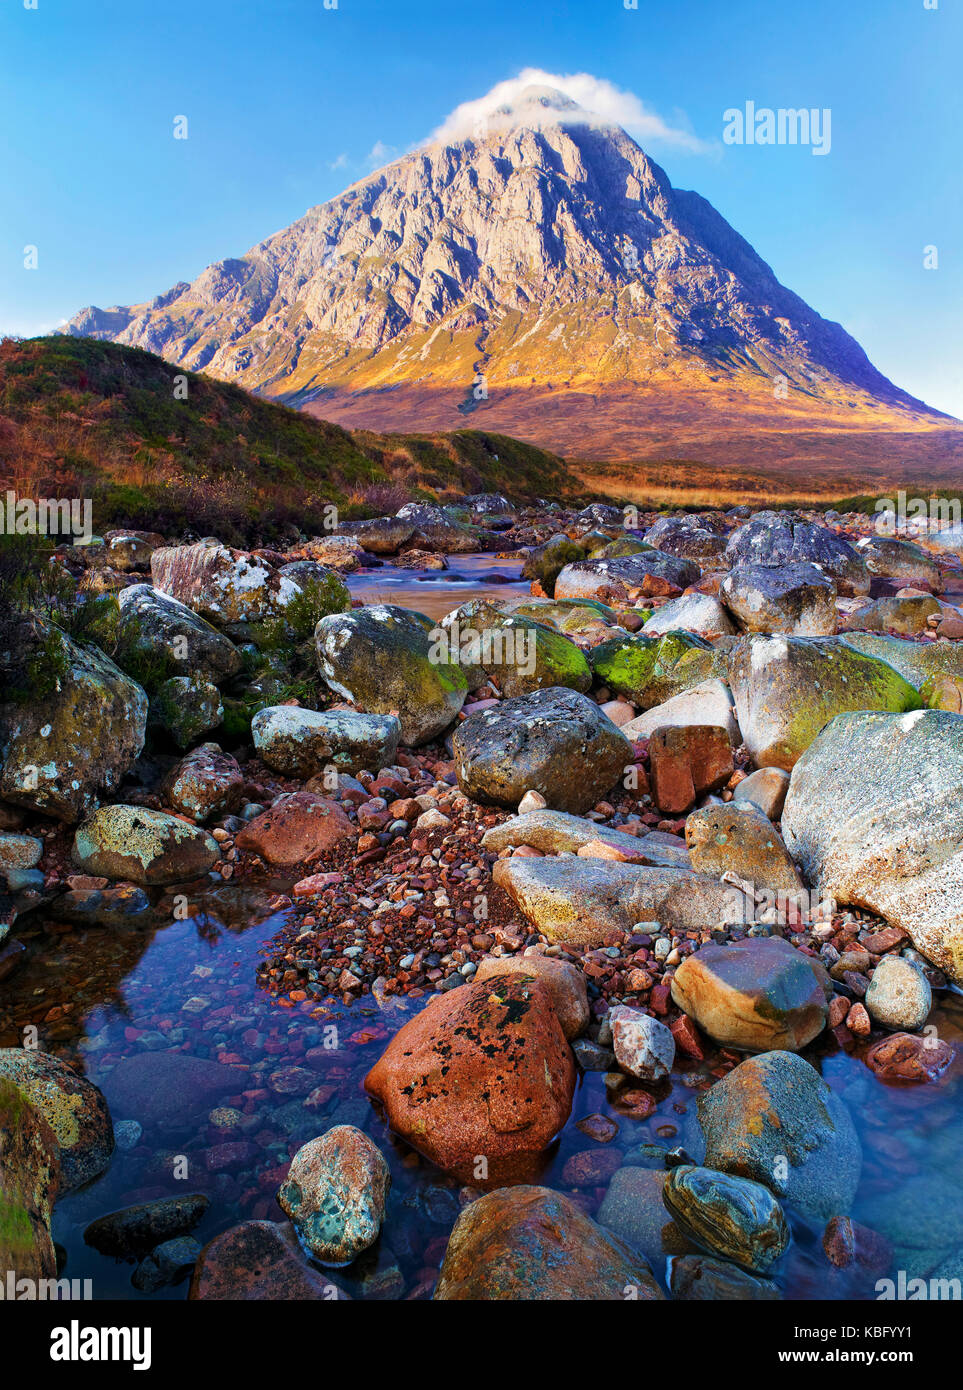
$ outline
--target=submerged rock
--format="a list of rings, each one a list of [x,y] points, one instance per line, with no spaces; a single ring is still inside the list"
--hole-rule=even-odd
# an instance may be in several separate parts
[[[322,1274],[311,1265],[301,1249],[292,1225],[267,1221],[247,1221],[222,1232],[204,1247],[195,1267],[188,1296],[190,1300],[227,1301],[294,1301],[305,1302],[346,1300],[350,1296],[327,1274]]]
[[[434,1296],[437,1301],[487,1301],[602,1300],[623,1302],[629,1294],[634,1300],[657,1301],[664,1298],[645,1259],[617,1237],[597,1225],[567,1197],[543,1187],[516,1186],[496,1190],[469,1204],[462,1212],[452,1232]]]
[[[479,1186],[526,1179],[537,1171],[542,1154],[569,1117],[575,1081],[574,1061],[546,985],[524,976],[502,976],[459,988],[431,1000],[426,1008],[403,1026],[365,1079],[366,1090],[384,1107],[391,1128],[443,1170]]]
[[[858,1185],[862,1159],[860,1144],[846,1105],[826,1084],[809,1062],[789,1051],[771,1051],[743,1062],[698,1099],[698,1113],[706,1143],[705,1166],[760,1182],[801,1214],[821,1220],[849,1212]]]
[[[204,1193],[194,1193],[135,1205],[101,1216],[89,1224],[84,1232],[84,1242],[103,1254],[121,1258],[143,1254],[162,1242],[189,1233],[200,1223],[209,1208],[210,1198]]]
[[[782,1209],[768,1188],[757,1182],[691,1165],[680,1165],[667,1172],[663,1188],[663,1200],[668,1211],[687,1236],[703,1249],[731,1260],[751,1272],[766,1274],[788,1249],[790,1234]]]
[[[381,1150],[361,1131],[352,1125],[335,1125],[322,1136],[301,1147],[295,1155],[287,1176],[278,1191],[278,1203],[293,1222],[303,1242],[319,1262],[336,1266],[349,1264],[378,1239],[383,1221],[390,1174]]]
[[[779,1286],[772,1281],[755,1276],[728,1261],[701,1255],[674,1256],[669,1263],[669,1287],[672,1298],[681,1301],[779,1301],[782,1297]]]

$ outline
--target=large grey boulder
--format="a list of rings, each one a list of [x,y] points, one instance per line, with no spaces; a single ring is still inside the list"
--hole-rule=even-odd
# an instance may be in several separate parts
[[[469,796],[486,803],[516,807],[528,789],[542,793],[550,808],[581,814],[597,803],[612,787],[633,759],[632,746],[592,700],[572,689],[552,688],[500,702],[497,706],[469,716],[454,732],[453,745],[458,784]]]
[[[259,757],[269,767],[285,776],[307,779],[319,774],[330,763],[340,772],[353,774],[363,769],[374,773],[394,762],[401,734],[400,720],[391,715],[375,715],[341,710],[322,713],[297,706],[272,706],[261,710],[253,717],[251,725],[252,739]]]
[[[893,537],[875,536],[865,536],[856,541],[855,549],[866,565],[871,575],[894,578],[906,584],[926,583],[934,594],[943,592],[945,586],[944,573],[936,559],[918,546],[906,540]]]
[[[918,949],[960,984],[963,979],[963,716],[933,709],[905,714],[849,713],[834,720],[795,765],[781,823],[787,847],[811,884],[831,893],[840,903],[870,909],[907,932]]]
[[[206,677],[216,683],[236,675],[241,667],[241,655],[229,638],[185,604],[145,583],[130,586],[119,593],[120,631],[125,643],[139,649],[146,658],[159,651],[165,654],[175,675]]]
[[[681,868],[660,868],[567,856],[556,858],[515,857],[497,861],[493,871],[494,882],[511,896],[528,922],[552,941],[574,942],[585,945],[601,945],[612,931],[630,933],[635,923],[657,921],[666,929],[683,932],[745,919],[746,907],[737,889]]]
[[[694,562],[677,558],[661,551],[654,550],[627,557],[578,561],[566,565],[556,577],[554,599],[631,599],[638,595],[667,593],[697,583],[701,577],[701,570]]]
[[[411,610],[392,605],[378,605],[322,618],[315,629],[315,643],[320,671],[330,688],[371,714],[396,714],[401,724],[401,740],[410,747],[424,743],[444,732],[455,720],[467,696],[468,683],[460,667],[447,660],[432,634],[436,631],[430,619]]]
[[[838,715],[855,710],[885,710],[898,713],[920,707],[921,701],[915,689],[891,665],[856,651],[837,639],[756,636],[745,639],[730,656],[729,673],[739,725],[749,752],[757,766],[777,766],[789,771],[824,727]]]
[[[144,746],[149,701],[144,691],[95,646],[82,647],[55,628],[45,629],[50,655],[62,664],[54,693],[30,704],[0,704],[0,798],[72,825],[97,804],[100,794],[114,791]]]
[[[836,582],[841,592],[868,593],[870,588],[870,575],[865,563],[850,543],[827,528],[798,521],[777,513],[764,511],[733,532],[726,547],[726,557],[731,565],[756,564],[780,566],[799,563],[815,563]]]
[[[246,552],[231,549],[209,536],[194,544],[158,549],[151,555],[151,570],[154,588],[177,599],[211,622],[222,628],[262,622],[279,616],[300,591],[299,586],[264,561]]]
[[[737,565],[721,584],[720,595],[724,603],[746,631],[803,636],[822,636],[835,634],[837,623],[836,597],[837,589],[834,580],[814,564],[800,563],[781,566],[758,564]]]

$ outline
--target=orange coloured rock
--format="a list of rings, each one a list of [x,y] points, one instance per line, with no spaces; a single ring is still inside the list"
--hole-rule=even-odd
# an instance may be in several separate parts
[[[596,1224],[563,1194],[538,1186],[519,1186],[495,1190],[466,1206],[453,1229],[434,1296],[438,1301],[626,1301],[659,1301],[664,1297],[645,1258],[612,1232]]]
[[[865,1058],[866,1063],[882,1080],[901,1083],[921,1083],[937,1080],[952,1062],[955,1054],[952,1046],[933,1035],[922,1036],[901,1032],[892,1034],[869,1048]]]
[[[545,983],[522,975],[508,975],[460,987],[436,998],[400,1030],[366,1078],[365,1088],[385,1109],[390,1126],[412,1146],[446,1172],[481,1187],[524,1181],[538,1172],[543,1153],[569,1117],[575,1082],[575,1064]]]
[[[278,797],[270,808],[252,821],[236,836],[237,848],[253,851],[270,864],[287,865],[310,861],[331,850],[358,833],[345,812],[334,801],[306,792],[297,792]]]

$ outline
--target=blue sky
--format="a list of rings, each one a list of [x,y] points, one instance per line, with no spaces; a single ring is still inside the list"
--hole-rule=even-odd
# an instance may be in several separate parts
[[[962,0],[875,0],[640,0],[633,11],[621,0],[478,0],[337,0],[337,9],[315,0],[25,0],[3,0],[0,9],[0,115],[7,145],[0,153],[0,332],[44,332],[85,305],[139,302],[254,244],[438,128],[453,109],[530,66],[561,74],[587,72],[638,98],[670,134],[640,141],[678,185],[700,191],[756,248],[784,283],[856,336],[881,371],[931,404],[963,417],[963,164]],[[724,112],[753,100],[757,106],[831,109],[832,150],[820,158],[807,147],[724,145]],[[187,115],[189,139],[173,139],[174,118]],[[24,247],[37,246],[37,270],[24,269]],[[924,248],[937,248],[938,269],[924,269]]]

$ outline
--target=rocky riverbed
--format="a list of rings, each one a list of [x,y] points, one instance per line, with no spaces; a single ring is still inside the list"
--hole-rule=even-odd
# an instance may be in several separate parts
[[[962,1277],[960,1039],[963,729],[963,542],[952,534],[886,537],[865,516],[749,512],[637,516],[598,504],[579,514],[482,495],[445,510],[420,505],[270,552],[121,531],[52,557],[78,608],[97,602],[117,615],[109,637],[33,614],[27,641],[58,665],[56,683],[0,705],[0,1165],[3,1261],[25,1277],[93,1278],[95,1298],[878,1298],[881,1279]],[[410,597],[446,573],[473,587],[420,609]],[[383,603],[377,574],[399,585]]]

